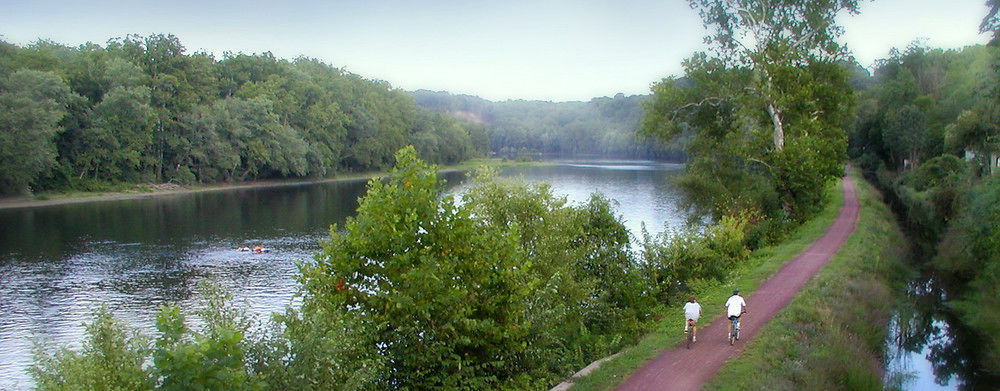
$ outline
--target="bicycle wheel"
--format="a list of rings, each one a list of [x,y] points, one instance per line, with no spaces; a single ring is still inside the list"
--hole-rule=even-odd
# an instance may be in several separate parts
[[[736,337],[736,333],[735,329],[729,333],[729,341],[730,345],[734,345]]]
[[[690,349],[692,345],[693,341],[693,337],[694,335],[693,330],[689,330],[685,333],[687,333],[687,338],[686,345],[687,349]]]

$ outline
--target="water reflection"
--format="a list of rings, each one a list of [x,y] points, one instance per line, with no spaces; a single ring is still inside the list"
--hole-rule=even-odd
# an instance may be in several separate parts
[[[890,324],[888,346],[887,384],[899,386],[902,390],[971,390],[996,389],[1000,379],[983,371],[978,364],[985,353],[983,342],[959,322],[946,303],[947,289],[928,272],[910,282],[908,291],[909,301],[900,308]]]

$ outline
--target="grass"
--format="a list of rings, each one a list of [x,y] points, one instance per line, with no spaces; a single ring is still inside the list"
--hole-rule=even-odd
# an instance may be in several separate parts
[[[759,389],[774,390],[822,389],[829,390],[882,390],[882,348],[893,303],[901,289],[896,283],[905,271],[902,261],[907,247],[905,239],[888,208],[882,203],[878,194],[856,174],[852,174],[861,207],[856,230],[839,251],[782,311],[764,327],[739,358],[726,363],[714,379],[702,388],[710,390]]]
[[[720,309],[735,287],[739,287],[745,296],[751,293],[765,280],[787,262],[806,249],[827,230],[832,223],[843,200],[839,185],[831,185],[828,189],[830,201],[818,215],[795,230],[780,244],[760,249],[751,254],[749,261],[737,268],[730,279],[722,283],[712,281],[693,284],[695,294],[704,309]],[[599,369],[576,381],[573,390],[603,390],[612,388],[641,366],[656,357],[662,350],[680,346],[683,341],[682,307],[669,308],[663,315],[664,320],[650,333],[633,346],[623,350],[618,357],[603,364]]]

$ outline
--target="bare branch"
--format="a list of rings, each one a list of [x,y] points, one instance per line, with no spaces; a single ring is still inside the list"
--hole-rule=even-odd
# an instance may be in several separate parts
[[[761,160],[755,158],[751,158],[749,156],[746,160],[758,163],[768,168],[769,170],[774,171],[774,167],[767,163]]]
[[[671,116],[671,122],[675,120],[681,111],[691,108],[698,107],[708,104],[719,105],[726,99],[721,97],[708,97],[698,102],[694,103],[690,103],[679,107],[674,110]]]

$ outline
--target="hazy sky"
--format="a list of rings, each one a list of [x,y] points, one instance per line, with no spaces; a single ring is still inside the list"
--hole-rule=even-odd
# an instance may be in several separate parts
[[[277,57],[291,59],[304,54],[369,78],[381,79],[406,90],[429,89],[476,95],[493,100],[516,99],[581,100],[623,92],[628,95],[648,93],[650,84],[666,76],[681,74],[680,61],[703,47],[704,28],[685,0],[629,0],[571,1],[567,0],[493,1],[466,0],[398,1],[367,0],[345,1],[218,1],[0,0],[0,39],[23,46],[41,38],[72,46],[88,42],[103,44],[110,38],[132,34],[170,33],[176,35],[189,52],[207,51],[221,58],[224,51],[252,53],[271,51]],[[930,47],[955,48],[988,41],[988,36],[978,34],[978,25],[986,13],[985,0],[877,0],[863,4],[861,15],[839,19],[848,30],[843,40],[852,48],[863,66],[887,55],[891,47],[905,48],[913,39],[924,37]]]

